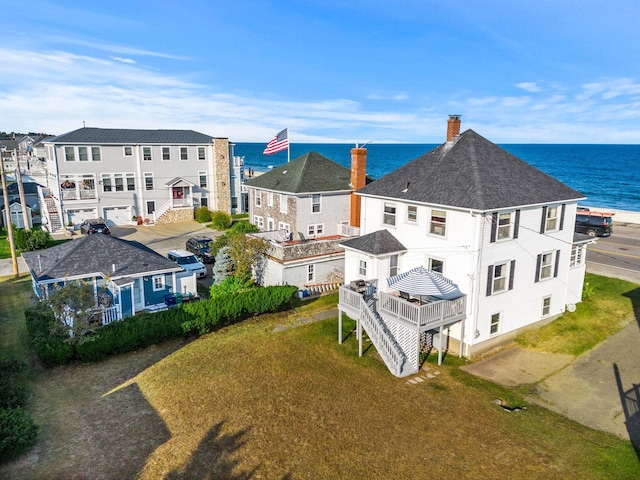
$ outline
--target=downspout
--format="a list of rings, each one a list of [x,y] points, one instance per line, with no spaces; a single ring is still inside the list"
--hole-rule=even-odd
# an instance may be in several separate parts
[[[473,327],[471,331],[467,332],[470,337],[470,341],[466,345],[466,351],[465,356],[470,355],[470,346],[475,338],[478,327],[478,316],[480,297],[480,291],[479,284],[481,276],[480,268],[484,243],[485,231],[485,214],[475,214],[478,218],[475,223],[474,228],[474,241],[478,240],[478,222],[481,222],[480,237],[478,248],[474,248],[472,251],[475,257],[474,261],[475,267],[473,275],[470,282],[470,298],[474,301],[470,302],[471,306],[470,314],[473,319]],[[478,294],[474,294],[477,290]],[[469,212],[473,215],[473,212]]]

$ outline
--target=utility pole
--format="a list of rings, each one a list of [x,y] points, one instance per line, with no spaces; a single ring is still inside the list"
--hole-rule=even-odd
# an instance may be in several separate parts
[[[18,187],[20,201],[22,209],[24,228],[26,231],[30,231],[31,229],[29,221],[29,216],[27,211],[27,207],[24,192],[24,187],[22,181],[20,164],[19,157],[16,153],[17,164],[16,173],[16,180]]]
[[[14,238],[9,206],[6,180],[3,163],[0,157],[0,174],[3,191],[3,195],[6,215],[6,224],[10,246],[11,251],[14,274],[15,278],[19,278],[19,272]]]

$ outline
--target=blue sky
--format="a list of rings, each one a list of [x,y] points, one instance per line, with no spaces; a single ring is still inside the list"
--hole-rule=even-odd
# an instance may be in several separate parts
[[[640,2],[628,0],[589,1],[439,0],[303,0],[163,1],[111,0],[107,2],[27,0],[17,3],[0,0],[0,20],[3,32],[0,48],[0,131],[63,133],[86,125],[105,128],[190,129],[239,142],[265,142],[287,125],[293,142],[392,142],[441,143],[445,138],[447,114],[462,114],[462,129],[471,128],[495,143],[640,143]]]

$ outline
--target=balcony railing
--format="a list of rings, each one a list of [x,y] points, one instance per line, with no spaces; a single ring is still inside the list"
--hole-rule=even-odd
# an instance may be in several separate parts
[[[466,295],[454,300],[442,300],[420,304],[416,304],[401,298],[385,292],[379,292],[378,310],[383,317],[398,320],[409,324],[422,331],[438,327],[438,326],[457,322],[465,317],[466,303]]]

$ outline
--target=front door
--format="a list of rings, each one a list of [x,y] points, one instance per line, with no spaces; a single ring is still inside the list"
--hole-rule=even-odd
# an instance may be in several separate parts
[[[187,206],[191,205],[190,196],[190,187],[172,187],[172,192],[173,206],[176,207]]]

